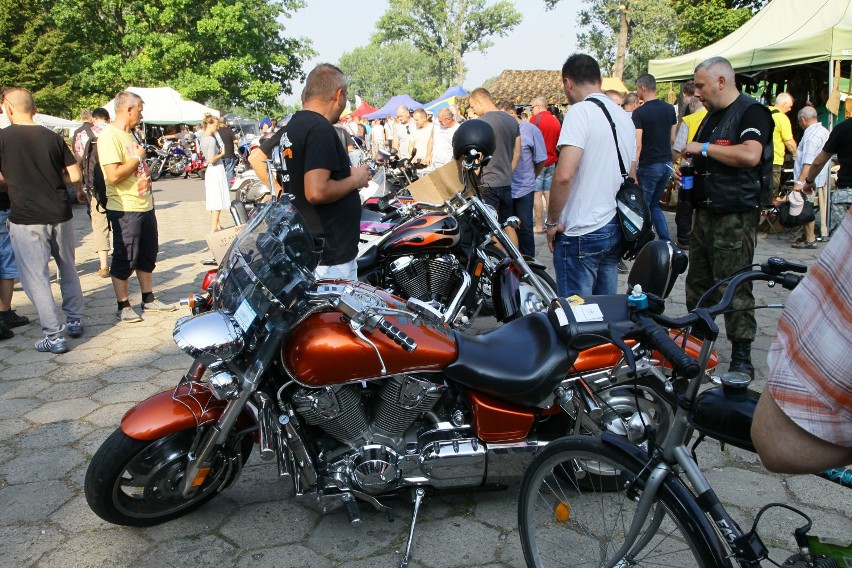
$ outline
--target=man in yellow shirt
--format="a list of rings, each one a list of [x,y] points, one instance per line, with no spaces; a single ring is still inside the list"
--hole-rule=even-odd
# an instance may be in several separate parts
[[[116,314],[118,320],[124,322],[141,322],[141,316],[132,308],[128,299],[128,280],[135,270],[142,294],[141,310],[173,311],[178,308],[173,304],[165,304],[156,299],[153,293],[152,274],[155,267],[158,250],[158,234],[152,194],[151,175],[144,160],[145,150],[132,134],[133,128],[141,122],[143,105],[142,97],[124,90],[115,97],[115,120],[102,131],[98,139],[98,156],[107,186],[107,216],[111,224],[113,237],[113,257],[110,270],[118,307]]]
[[[780,189],[780,182],[783,170],[785,148],[790,152],[795,160],[797,152],[797,144],[793,137],[791,123],[786,113],[790,112],[794,103],[793,97],[787,92],[777,94],[774,105],[768,106],[774,122],[773,141],[774,158],[773,163],[773,175],[771,193],[761,198],[761,205],[768,206],[777,195]]]

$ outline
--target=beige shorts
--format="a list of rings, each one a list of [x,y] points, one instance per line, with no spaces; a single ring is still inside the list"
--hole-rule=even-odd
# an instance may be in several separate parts
[[[97,252],[111,249],[111,240],[109,223],[105,211],[98,209],[96,201],[93,197],[90,201],[90,209],[93,238],[93,249]]]

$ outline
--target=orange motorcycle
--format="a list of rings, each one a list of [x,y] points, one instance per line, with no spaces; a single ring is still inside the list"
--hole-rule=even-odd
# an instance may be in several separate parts
[[[432,490],[497,486],[520,476],[536,450],[564,434],[614,432],[641,444],[652,430],[668,432],[679,380],[654,351],[661,347],[628,340],[618,347],[597,336],[566,334],[553,319],[555,312],[528,314],[480,336],[466,335],[448,326],[438,314],[363,283],[313,279],[317,258],[312,238],[287,196],[263,207],[234,242],[213,283],[213,310],[178,320],[173,339],[194,361],[176,387],[155,395],[127,411],[119,427],[95,453],[85,477],[85,494],[92,511],[112,524],[150,526],[184,515],[216,496],[235,481],[255,444],[262,459],[276,462],[279,477],[290,479],[297,499],[324,511],[342,506],[354,525],[359,522],[359,502],[390,513],[387,498],[410,495],[413,501],[412,535],[421,500]],[[629,318],[624,295],[585,298],[579,312],[603,317],[596,326]],[[660,248],[638,263],[657,262],[647,270],[648,284],[665,294],[677,272]],[[691,355],[698,355],[700,344],[684,336],[679,341]],[[408,563],[411,536],[402,563]]]

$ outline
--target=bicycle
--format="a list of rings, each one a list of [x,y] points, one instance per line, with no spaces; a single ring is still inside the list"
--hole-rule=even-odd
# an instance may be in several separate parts
[[[722,377],[722,385],[699,392],[711,351],[720,331],[712,320],[730,307],[736,288],[744,283],[762,280],[793,290],[802,277],[787,271],[803,273],[807,267],[772,257],[757,269],[732,276],[720,304],[709,308],[698,308],[678,319],[650,312],[640,301],[629,322],[577,322],[562,303],[550,306],[563,328],[568,342],[594,337],[621,346],[629,365],[633,365],[623,340],[633,339],[660,352],[673,368],[672,382],[680,385],[676,414],[661,446],[655,445],[653,430],[642,447],[621,436],[603,432],[599,437],[569,436],[548,444],[531,462],[521,484],[518,517],[523,553],[528,566],[577,566],[616,567],[656,565],[691,567],[757,566],[769,555],[756,530],[761,515],[771,507],[784,507],[802,515],[808,522],[794,532],[800,552],[787,560],[786,567],[838,567],[837,560],[811,551],[809,539],[810,519],[803,513],[783,504],[770,504],[760,510],[750,531],[744,532],[726,511],[703,474],[687,445],[694,430],[705,436],[754,452],[750,437],[751,420],[759,394],[747,389],[750,377],[733,373]],[[669,338],[667,330],[691,327],[705,337],[697,362]],[[846,487],[852,487],[852,470],[840,468],[819,475]]]

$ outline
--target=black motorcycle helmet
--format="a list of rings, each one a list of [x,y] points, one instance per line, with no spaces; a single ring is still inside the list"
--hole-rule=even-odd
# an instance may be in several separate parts
[[[453,138],[453,157],[457,160],[470,154],[471,150],[482,154],[489,157],[494,153],[496,146],[495,136],[492,128],[487,122],[477,119],[465,121],[460,125]]]

